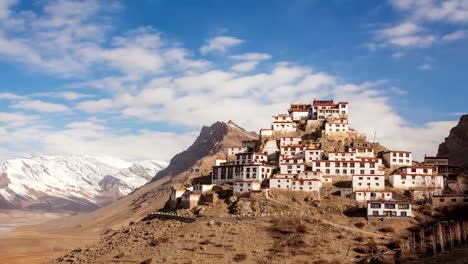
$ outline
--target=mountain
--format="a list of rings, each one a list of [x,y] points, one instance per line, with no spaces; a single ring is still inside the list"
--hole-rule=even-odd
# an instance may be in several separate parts
[[[258,139],[258,135],[254,132],[249,132],[239,126],[232,121],[226,123],[222,122],[217,122],[208,127],[208,126],[202,127],[200,134],[193,144],[186,150],[176,155],[172,158],[168,167],[160,171],[153,179],[153,181],[166,176],[174,176],[188,169],[195,164],[201,158],[215,153],[221,150],[225,147],[238,146],[242,140]]]
[[[240,145],[242,140],[252,139],[257,134],[248,132],[231,122],[218,122],[208,127],[204,127],[193,145],[172,160],[164,174],[158,174],[158,178],[136,189],[127,195],[103,207],[96,210],[50,221],[39,225],[20,227],[11,232],[21,233],[21,237],[17,238],[10,236],[6,239],[0,239],[0,248],[13,248],[25,254],[30,251],[30,246],[34,245],[35,250],[49,254],[51,248],[59,248],[62,252],[78,247],[82,247],[98,241],[103,235],[111,230],[117,230],[133,222],[137,222],[146,217],[148,213],[164,207],[169,197],[172,186],[183,184],[195,176],[189,169],[194,166],[210,168],[216,158],[225,157],[223,147]],[[100,185],[111,186],[117,183],[111,178],[106,178]],[[205,150],[201,152],[197,151],[194,146],[204,143]],[[154,232],[161,232],[160,227],[155,227]],[[18,258],[23,262],[23,254]],[[97,260],[91,263],[102,263]],[[123,175],[113,176],[117,178]]]
[[[167,163],[160,161],[145,161],[132,163],[118,159],[106,157],[78,156],[48,156],[35,154],[28,157],[9,160],[0,165],[0,209],[33,209],[83,211],[95,209],[111,202],[129,193],[148,182],[157,172],[166,167]]]
[[[444,142],[439,145],[438,153],[437,156],[445,156],[449,157],[449,161],[451,165],[468,166],[468,115],[462,115],[459,122],[455,127],[453,127],[450,131],[449,135]]]

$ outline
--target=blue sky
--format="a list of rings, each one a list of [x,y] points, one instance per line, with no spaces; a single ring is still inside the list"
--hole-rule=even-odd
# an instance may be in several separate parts
[[[349,101],[351,105],[351,127],[369,135],[377,134],[377,139],[389,147],[415,151],[417,158],[425,153],[432,154],[462,113],[466,113],[468,53],[468,2],[461,0],[443,1],[429,0],[353,1],[349,0],[317,1],[166,1],[161,0],[133,1],[66,0],[42,1],[0,0],[0,142],[0,160],[32,153],[110,155],[132,160],[143,159],[168,159],[174,154],[190,145],[202,125],[208,125],[218,120],[232,120],[251,130],[268,127],[271,114],[284,112],[291,101],[310,101],[316,98],[332,98]]]

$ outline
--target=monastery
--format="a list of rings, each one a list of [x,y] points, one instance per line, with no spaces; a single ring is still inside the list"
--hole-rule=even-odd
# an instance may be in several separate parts
[[[272,189],[309,192],[316,199],[328,195],[327,191],[335,181],[351,181],[351,188],[342,188],[342,196],[355,200],[356,204],[367,208],[367,217],[412,217],[411,204],[406,200],[393,200],[395,190],[407,191],[413,200],[423,200],[442,196],[446,182],[443,173],[449,174],[446,160],[428,157],[423,164],[414,164],[411,151],[396,150],[376,151],[375,145],[364,140],[357,140],[346,145],[343,151],[327,151],[322,145],[320,138],[342,138],[358,134],[349,127],[348,115],[350,110],[348,102],[340,102],[336,103],[332,100],[314,100],[310,103],[292,103],[286,113],[280,113],[272,116],[271,126],[260,130],[258,140],[243,141],[241,146],[232,146],[226,149],[226,159],[218,159],[212,168],[210,189],[215,185],[232,186],[233,194],[239,196],[247,196],[253,193],[267,193]],[[191,208],[207,188],[198,186],[183,190],[174,190],[171,199],[175,204],[179,198],[184,208]],[[319,132],[317,137],[311,137],[310,127],[315,128],[313,132]]]

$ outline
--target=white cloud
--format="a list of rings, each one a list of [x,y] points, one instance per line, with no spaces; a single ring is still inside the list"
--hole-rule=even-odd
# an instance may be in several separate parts
[[[21,100],[12,105],[12,108],[20,109],[25,110],[30,110],[40,112],[47,112],[51,113],[56,112],[67,112],[71,110],[65,105],[56,103],[45,102],[40,100]]]
[[[266,53],[246,53],[244,54],[232,55],[231,58],[237,60],[255,61],[259,61],[271,59],[271,55]]]
[[[114,102],[110,99],[100,99],[98,100],[90,100],[81,102],[76,105],[77,109],[87,112],[92,113],[101,112],[106,111],[113,108],[114,106]]]
[[[442,1],[434,0],[391,0],[392,5],[398,9],[409,13],[410,18],[414,20],[431,21],[439,21],[458,24],[459,23],[468,23],[468,3],[464,0],[446,0]]]
[[[23,97],[13,93],[0,93],[0,100],[9,100],[22,99]]]
[[[233,65],[231,68],[233,71],[238,72],[246,72],[251,71],[255,69],[258,63],[257,61],[247,61],[249,62],[245,62]]]
[[[458,30],[451,33],[445,34],[447,35],[442,36],[441,40],[444,42],[450,42],[464,39],[468,37],[468,31],[466,30]]]
[[[405,22],[400,24],[382,29],[376,32],[376,37],[380,44],[373,44],[383,46],[390,45],[400,47],[427,47],[433,44],[437,39],[434,35],[426,32],[426,30],[417,25],[413,23]]]
[[[3,0],[1,1],[0,2],[0,19],[4,19],[8,17],[10,12],[9,8],[17,2],[16,0]]]
[[[231,48],[239,45],[243,43],[245,41],[231,36],[219,36],[207,40],[205,45],[203,45],[200,49],[201,54],[205,54],[213,52],[219,52],[223,53],[227,51],[227,50]]]
[[[316,98],[331,98],[350,102],[350,125],[371,137],[377,130],[377,139],[389,147],[416,151],[416,156],[433,152],[447,134],[452,122],[431,122],[421,125],[413,125],[396,111],[390,100],[393,95],[404,96],[406,91],[386,82],[350,83],[331,73],[315,71],[311,67],[290,62],[267,62],[272,56],[265,53],[249,52],[228,57],[235,65],[230,68],[193,55],[197,51],[189,51],[152,28],[141,27],[120,35],[108,37],[112,28],[101,2],[95,1],[60,1],[48,2],[40,12],[30,11],[27,17],[23,13],[10,11],[8,21],[14,16],[19,27],[14,29],[9,26],[0,28],[0,59],[19,62],[35,70],[67,77],[78,77],[80,81],[69,86],[82,89],[99,88],[93,96],[78,92],[65,92],[18,96],[10,93],[0,94],[0,98],[14,102],[11,107],[19,109],[50,112],[71,111],[67,105],[30,99],[34,96],[52,97],[56,100],[69,100],[80,115],[60,116],[68,122],[63,126],[57,125],[51,118],[41,115],[43,119],[22,113],[0,113],[0,133],[9,137],[0,137],[1,147],[14,141],[14,146],[7,145],[13,155],[34,151],[52,154],[83,154],[116,156],[129,159],[168,159],[174,154],[186,148],[197,135],[192,131],[219,120],[233,120],[250,130],[269,127],[272,114],[285,112],[290,102],[300,101],[307,102]],[[436,34],[419,24],[419,20],[409,20],[375,32],[375,43],[368,44],[374,48],[391,47],[422,47],[431,45],[438,40]],[[200,50],[201,54],[224,53],[245,41],[228,35],[209,39]],[[144,130],[139,128],[139,122],[157,122],[191,130],[187,134]],[[105,121],[89,117],[90,113],[109,114]],[[268,63],[267,71],[253,70],[259,62]],[[96,71],[90,78],[82,78]],[[129,129],[117,129],[124,125]]]
[[[36,93],[31,95],[31,96],[36,97],[44,97],[57,98],[61,98],[70,101],[74,101],[86,98],[91,98],[96,96],[92,94],[86,94],[82,93],[72,92],[68,91],[70,92],[50,92]]]
[[[379,31],[378,34],[383,37],[389,37],[389,38],[406,36],[411,35],[418,33],[422,31],[422,28],[417,25],[413,23],[406,22],[395,26],[389,27]]]
[[[398,11],[404,13],[405,15],[401,22],[374,32],[374,40],[366,44],[369,49],[373,51],[379,48],[395,47],[400,48],[425,48],[437,44],[441,44],[456,41],[466,38],[467,34],[465,30],[458,30],[450,33],[442,32],[438,28],[433,26],[435,23],[456,25],[465,25],[468,21],[468,2],[464,0],[447,0],[443,1],[435,0],[390,0],[391,5]],[[428,25],[427,29],[423,25]]]
[[[420,65],[419,64],[418,69],[424,71],[428,71],[432,70],[432,65],[429,63],[425,63]]]

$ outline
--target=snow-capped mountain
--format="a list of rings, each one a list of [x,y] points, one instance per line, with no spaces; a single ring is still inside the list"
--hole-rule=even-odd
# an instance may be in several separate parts
[[[166,167],[167,163],[163,161],[144,161],[133,163],[114,158],[106,157],[80,156],[56,156],[32,155],[28,157],[9,160],[0,165],[0,208],[22,208],[56,210],[72,210],[76,211],[87,210],[99,207],[131,192],[140,186],[146,183],[159,171]]]

